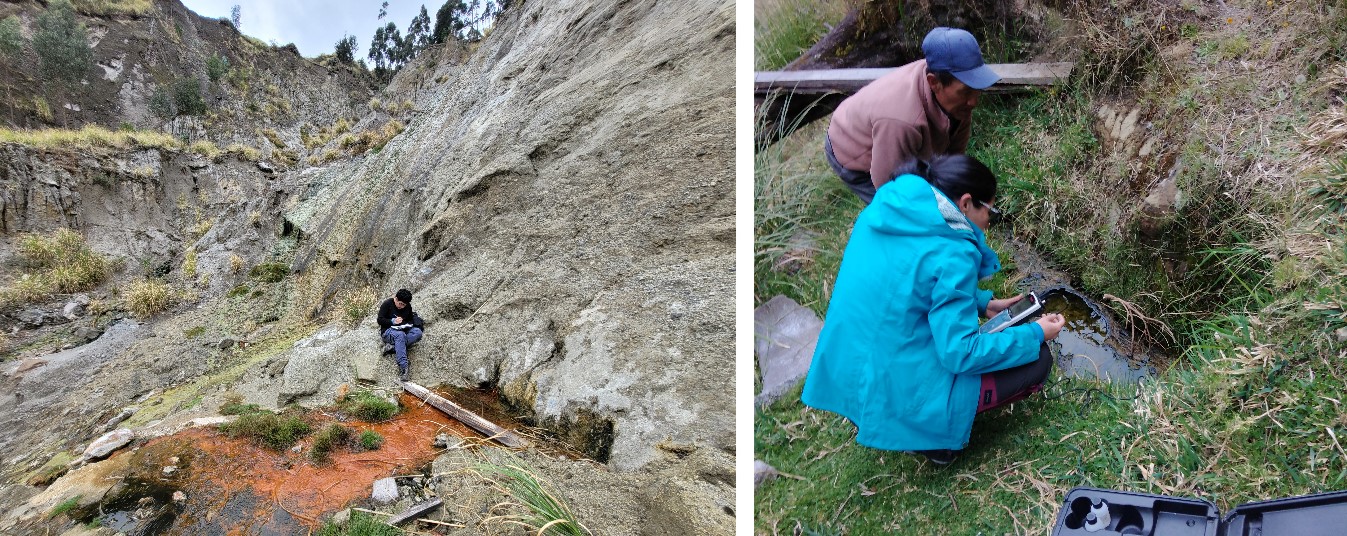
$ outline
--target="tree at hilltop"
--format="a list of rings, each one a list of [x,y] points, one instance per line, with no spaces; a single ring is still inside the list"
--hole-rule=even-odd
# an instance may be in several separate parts
[[[38,55],[42,74],[50,80],[64,83],[70,87],[80,81],[92,63],[92,51],[88,42],[88,34],[84,25],[79,22],[69,0],[52,0],[46,11],[37,17],[35,30],[33,36],[33,46]]]

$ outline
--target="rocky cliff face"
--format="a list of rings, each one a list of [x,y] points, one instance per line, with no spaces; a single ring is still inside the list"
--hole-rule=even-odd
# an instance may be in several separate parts
[[[175,0],[151,0],[142,14],[82,12],[78,18],[86,28],[94,61],[72,89],[55,82],[41,72],[31,41],[40,15],[48,8],[43,2],[25,1],[0,3],[0,19],[17,16],[23,36],[29,41],[15,61],[0,61],[0,88],[0,117],[11,125],[28,128],[55,126],[74,129],[87,124],[165,130],[189,142],[207,138],[220,144],[239,143],[259,148],[266,157],[273,151],[289,150],[307,156],[307,149],[300,142],[300,129],[316,131],[343,118],[355,119],[366,114],[374,91],[372,78],[361,69],[334,61],[331,57],[308,59],[301,57],[293,46],[273,46],[244,36],[226,21],[200,17]],[[183,87],[202,98],[202,109],[190,114],[164,108]],[[271,129],[285,146],[280,146],[262,134],[263,129]],[[127,4],[134,2],[86,2],[91,6]],[[217,62],[213,77],[210,62]]]
[[[152,149],[97,155],[3,146],[11,162],[0,182],[6,195],[5,234],[69,224],[85,232],[97,249],[129,259],[127,273],[145,273],[162,263],[171,282],[194,293],[174,310],[136,324],[103,316],[80,321],[99,329],[112,322],[104,341],[45,357],[31,345],[6,364],[0,391],[0,421],[16,433],[0,440],[12,463],[11,481],[37,468],[57,450],[80,447],[130,404],[128,427],[149,427],[214,410],[222,393],[238,393],[264,406],[331,404],[339,385],[362,381],[394,386],[395,367],[379,356],[372,306],[347,321],[351,293],[370,288],[381,298],[404,286],[415,293],[413,304],[427,323],[427,338],[412,351],[412,379],[420,383],[498,387],[506,401],[543,429],[619,472],[585,480],[602,487],[624,478],[635,506],[603,514],[602,526],[619,533],[641,530],[640,520],[653,515],[689,533],[729,533],[733,522],[733,73],[734,11],[732,2],[568,1],[515,3],[475,51],[456,47],[430,52],[405,69],[383,94],[390,101],[411,100],[405,131],[364,155],[266,172],[252,159],[229,156],[207,159],[177,149]],[[269,261],[288,265],[288,275],[280,282],[259,281],[230,263],[234,255],[248,267]],[[0,496],[16,503],[34,491],[11,484]],[[604,511],[604,500],[581,498],[580,511]],[[376,126],[388,117],[375,112],[355,123]],[[196,268],[190,276],[180,267],[191,250]],[[109,187],[93,170],[120,178]]]

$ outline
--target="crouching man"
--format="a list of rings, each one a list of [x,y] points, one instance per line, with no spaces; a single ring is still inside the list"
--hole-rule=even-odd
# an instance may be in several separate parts
[[[383,354],[395,353],[400,381],[408,381],[409,369],[407,349],[421,339],[423,332],[423,321],[411,308],[412,294],[406,289],[399,289],[394,296],[381,303],[377,319],[384,344]]]

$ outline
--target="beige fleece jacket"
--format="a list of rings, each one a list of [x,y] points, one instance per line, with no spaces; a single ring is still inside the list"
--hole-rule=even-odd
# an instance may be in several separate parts
[[[869,172],[876,187],[889,181],[900,164],[917,157],[928,159],[937,154],[964,153],[971,134],[971,120],[961,121],[957,131],[950,133],[951,119],[939,108],[925,75],[926,63],[924,59],[905,65],[867,85],[841,103],[832,116],[828,131],[834,154],[839,162],[848,169]]]

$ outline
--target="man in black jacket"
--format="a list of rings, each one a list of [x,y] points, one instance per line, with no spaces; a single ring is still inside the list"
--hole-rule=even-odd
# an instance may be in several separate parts
[[[409,366],[406,349],[421,339],[423,332],[423,321],[411,308],[412,294],[406,289],[399,289],[394,296],[381,303],[377,319],[384,344],[384,354],[395,353],[398,366],[400,381],[408,381]]]

